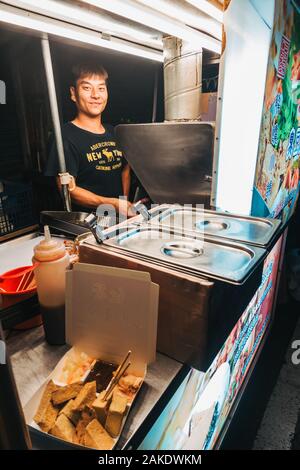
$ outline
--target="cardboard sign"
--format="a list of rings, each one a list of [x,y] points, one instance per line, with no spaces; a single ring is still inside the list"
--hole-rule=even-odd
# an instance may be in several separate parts
[[[88,354],[105,360],[119,362],[124,356],[128,350],[132,351],[131,362],[135,372],[144,371],[146,365],[154,361],[156,353],[157,319],[159,286],[152,283],[149,273],[82,263],[77,263],[71,271],[67,272],[66,293],[66,335],[67,343],[79,348]]]

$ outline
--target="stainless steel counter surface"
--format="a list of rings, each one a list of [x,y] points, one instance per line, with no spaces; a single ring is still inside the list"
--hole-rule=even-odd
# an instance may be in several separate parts
[[[43,327],[39,327],[27,331],[19,332],[14,331],[7,338],[7,347],[9,352],[22,405],[25,405],[32,395],[45,380],[60,359],[70,347],[66,346],[50,346],[44,341]],[[117,447],[121,448],[143,421],[182,366],[180,363],[158,353],[156,362],[149,366],[146,378],[130,412]]]

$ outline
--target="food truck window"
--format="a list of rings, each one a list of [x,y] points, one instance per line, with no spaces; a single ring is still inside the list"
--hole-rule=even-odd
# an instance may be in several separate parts
[[[103,116],[103,121],[115,125],[124,122],[140,123],[151,122],[152,116],[154,83],[157,70],[159,74],[159,85],[158,110],[157,121],[163,121],[163,83],[162,74],[163,68],[162,64],[133,56],[103,49],[93,50],[86,47],[73,46],[57,42],[51,42],[51,48],[56,82],[58,86],[57,94],[62,107],[62,117],[64,121],[73,119],[75,108],[69,97],[69,88],[72,65],[86,60],[102,64],[108,72],[109,101]]]
[[[1,89],[0,124],[0,179],[2,180],[9,177],[17,172],[22,165],[22,150],[19,125],[15,118],[16,98],[14,91],[13,75],[11,69],[8,51],[6,45],[10,35],[1,33],[0,51]]]
[[[157,103],[156,121],[163,121],[164,117],[163,88],[163,68],[162,64],[109,50],[102,49],[92,50],[86,47],[76,47],[58,42],[52,42],[51,47],[57,90],[58,100],[60,105],[61,119],[64,122],[74,119],[76,111],[75,105],[70,99],[69,87],[70,83],[72,66],[83,61],[99,63],[107,70],[109,75],[108,84],[109,97],[108,104],[103,114],[103,122],[115,125],[122,123],[146,123],[152,121],[153,114],[155,79],[157,75]],[[133,200],[137,187],[141,185],[133,173],[132,173],[129,199]],[[145,191],[140,187],[139,196],[146,196]]]
[[[0,40],[0,66],[1,74],[0,79],[4,81],[6,90],[5,103],[0,106],[1,131],[0,150],[0,242],[23,231],[31,231],[38,222],[38,206],[35,201],[40,200],[40,195],[35,194],[35,182],[38,178],[45,149],[44,143],[50,119],[45,83],[42,65],[42,57],[38,38],[23,34],[17,31],[4,28],[0,28]]]
[[[52,131],[52,123],[40,38],[25,31],[1,27],[0,32],[0,66],[1,74],[0,78],[6,87],[6,104],[1,105],[0,180],[5,182],[5,189],[16,183],[27,186],[30,196],[28,202],[31,217],[23,217],[25,224],[37,222],[40,210],[62,210],[62,203],[54,185],[43,177],[43,170],[47,157],[47,142]],[[70,72],[73,64],[79,61],[94,60],[102,63],[109,73],[109,103],[102,120],[114,125],[124,122],[151,122],[152,116],[155,75],[159,75],[158,82],[159,86],[157,102],[157,121],[163,121],[163,91],[162,64],[109,50],[84,46],[78,46],[78,42],[70,44],[62,40],[50,42],[56,85],[58,103],[62,122],[74,119],[75,109],[69,97]],[[6,232],[15,231],[16,225],[11,223]],[[14,192],[17,186],[13,186]]]

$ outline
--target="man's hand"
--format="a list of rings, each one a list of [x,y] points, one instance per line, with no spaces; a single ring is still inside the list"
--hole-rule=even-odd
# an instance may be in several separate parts
[[[118,213],[129,218],[130,217],[132,217],[136,215],[136,212],[135,212],[132,207],[134,205],[126,199],[115,199],[117,198],[113,199],[112,198],[113,204]]]
[[[74,177],[74,186],[70,194],[72,201],[79,205],[93,209],[97,208],[99,205],[103,204],[112,205],[118,213],[126,217],[132,217],[136,215],[136,212],[132,208],[133,204],[126,199],[110,198],[105,197],[97,195],[92,192],[78,186],[76,186],[75,179]],[[60,180],[61,179],[57,178],[57,182],[59,189],[61,189]]]

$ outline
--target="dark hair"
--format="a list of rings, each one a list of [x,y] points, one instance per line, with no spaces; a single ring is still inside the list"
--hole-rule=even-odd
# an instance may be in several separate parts
[[[100,76],[104,78],[105,82],[107,82],[108,78],[108,74],[104,67],[102,65],[95,63],[89,63],[85,62],[87,63],[76,64],[76,65],[72,67],[72,78],[71,85],[75,87],[76,87],[77,81],[79,78],[87,76],[95,75]]]

